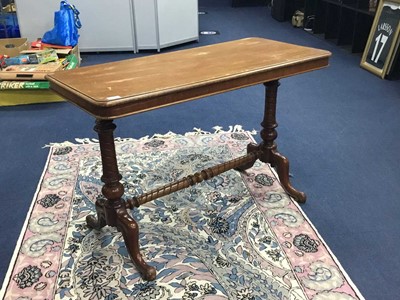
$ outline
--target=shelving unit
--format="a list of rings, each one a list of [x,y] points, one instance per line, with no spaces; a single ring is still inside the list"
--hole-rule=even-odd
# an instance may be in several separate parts
[[[323,34],[325,39],[328,39],[340,46],[347,48],[353,53],[363,53],[373,21],[375,12],[369,9],[369,0],[307,0],[305,8],[305,21],[310,16],[315,15],[312,30],[313,34]]]

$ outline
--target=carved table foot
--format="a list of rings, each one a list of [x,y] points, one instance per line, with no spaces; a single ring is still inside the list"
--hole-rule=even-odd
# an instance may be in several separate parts
[[[247,153],[255,153],[256,157],[265,163],[269,163],[273,167],[275,168],[279,178],[279,180],[284,190],[298,202],[303,204],[306,200],[306,194],[302,192],[296,190],[291,184],[289,178],[289,162],[287,158],[281,154],[276,150],[276,144],[274,143],[272,147],[268,147],[263,143],[259,145],[251,143],[247,145]],[[242,172],[250,168],[254,165],[255,160],[236,168],[237,171]]]
[[[291,185],[289,178],[289,161],[286,157],[281,154],[276,150],[271,150],[270,160],[271,166],[276,168],[281,184],[287,193],[294,198],[297,202],[301,203],[305,203],[306,199],[306,193],[298,191]]]
[[[140,253],[139,244],[139,230],[137,222],[129,215],[125,208],[121,208],[117,210],[117,228],[122,234],[130,256],[133,262],[141,274],[143,279],[151,281],[156,279],[156,269],[148,265],[144,260]]]
[[[90,215],[86,217],[86,220],[88,227],[94,229],[99,230],[108,224],[106,224],[105,212],[104,208],[105,200],[103,199],[98,199],[95,204],[96,206],[97,218],[93,216]]]

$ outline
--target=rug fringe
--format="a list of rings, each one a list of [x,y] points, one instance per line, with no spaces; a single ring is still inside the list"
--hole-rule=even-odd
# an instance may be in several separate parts
[[[248,132],[253,135],[257,135],[257,131],[254,129],[250,131],[243,129],[242,125],[230,125],[228,129],[224,130],[222,126],[215,126],[211,128],[215,131],[207,131],[200,128],[193,127],[193,132],[187,132],[182,136],[201,135],[222,133],[245,132]],[[97,144],[99,143],[98,139],[92,138],[75,138],[75,142],[68,141],[51,143],[44,146],[41,148],[56,147],[63,147],[80,145],[85,144]],[[114,142],[139,141],[148,140],[157,138],[158,139],[168,139],[177,136],[181,135],[170,131],[168,133],[162,134],[157,133],[151,136],[147,135],[138,139],[132,138],[126,138],[116,137]]]

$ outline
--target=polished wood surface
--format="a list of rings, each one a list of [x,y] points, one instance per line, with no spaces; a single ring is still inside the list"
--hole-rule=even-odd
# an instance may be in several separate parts
[[[46,77],[54,91],[85,110],[99,119],[113,119],[149,110],[243,87],[266,82],[326,67],[330,55],[329,51],[295,45],[259,38],[248,38],[239,40],[185,50],[79,68],[73,70],[56,72]]]
[[[330,53],[326,51],[257,38],[249,38],[240,40],[169,53],[58,72],[47,76],[52,89],[73,103],[96,117],[95,130],[98,134],[102,161],[103,173],[101,179],[104,183],[102,193],[105,198],[96,200],[96,216],[87,216],[87,226],[99,230],[106,225],[116,227],[122,234],[130,257],[145,280],[154,280],[156,276],[156,269],[145,262],[140,252],[139,237],[139,225],[126,210],[135,208],[145,203],[206,180],[233,168],[243,171],[252,166],[257,159],[276,168],[282,186],[297,202],[305,202],[306,195],[292,187],[289,178],[289,160],[278,152],[276,143],[277,133],[276,108],[279,79],[294,75],[319,69],[327,66]],[[115,128],[114,119],[235,89],[263,83],[266,89],[264,115],[261,125],[261,144],[248,144],[246,155],[198,172],[129,200],[125,201],[123,197],[124,191],[118,167],[113,134]]]

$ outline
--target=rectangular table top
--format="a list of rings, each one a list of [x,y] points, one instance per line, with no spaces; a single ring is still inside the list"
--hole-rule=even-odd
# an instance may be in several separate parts
[[[270,81],[326,67],[331,53],[328,51],[307,47],[284,43],[261,38],[247,38],[238,40],[189,49],[108,63],[101,64],[64,71],[58,71],[45,77],[50,83],[51,89],[94,116],[99,119],[113,119],[215,94]]]

